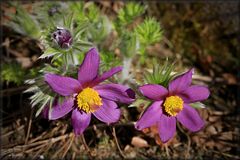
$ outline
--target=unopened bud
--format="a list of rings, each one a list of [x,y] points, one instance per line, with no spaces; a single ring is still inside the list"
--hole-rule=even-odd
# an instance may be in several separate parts
[[[62,48],[65,48],[66,49],[70,47],[72,43],[73,39],[72,41],[72,37],[70,31],[66,29],[62,28],[59,28],[59,26],[55,32],[53,32],[52,37],[57,44]]]

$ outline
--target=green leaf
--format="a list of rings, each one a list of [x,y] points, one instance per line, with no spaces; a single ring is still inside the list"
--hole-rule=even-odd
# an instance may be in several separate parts
[[[75,14],[71,13],[68,15],[63,17],[63,23],[66,28],[72,30],[73,28],[73,18],[74,16],[73,15]]]
[[[205,105],[203,103],[199,102],[194,102],[196,103],[191,103],[190,106],[194,108],[205,108]]]
[[[28,36],[32,38],[37,39],[39,38],[41,34],[40,33],[41,29],[39,24],[38,22],[33,15],[29,15],[31,14],[29,13],[17,3],[12,2],[11,5],[16,8],[16,14],[12,14],[12,13],[7,16],[10,16],[12,21],[9,23],[7,25],[12,28],[16,31],[24,35]]]
[[[78,23],[78,25],[76,29],[74,31],[74,36],[73,34],[74,38],[74,39],[79,40],[81,39],[79,38],[83,38],[79,36],[83,35],[81,34],[87,30],[90,24],[88,20],[87,20],[85,21],[84,21],[80,23]]]
[[[99,19],[100,13],[100,11],[98,7],[92,2],[88,2],[86,6],[87,6],[87,10],[86,15],[90,21],[91,22],[95,22]]]
[[[21,66],[19,63],[14,62],[12,63],[4,63],[2,64],[2,68],[0,73],[1,73],[2,80],[7,82],[8,83],[12,82],[16,84],[17,85],[21,85],[24,81],[24,77],[25,79],[26,72]]]
[[[119,24],[122,26],[132,23],[135,19],[136,18],[141,15],[145,12],[145,7],[144,7],[137,3],[131,2],[129,2],[125,7],[119,10],[118,14]]]
[[[99,20],[97,20],[89,26],[88,35],[89,39],[90,39],[96,43],[97,44],[98,44],[102,43],[107,36],[108,36],[112,29],[112,24],[106,16],[102,16],[97,19]]]
[[[51,96],[47,96],[43,98],[42,103],[37,111],[35,116],[37,117],[42,111],[47,104],[51,101],[52,101],[52,97]]]
[[[59,53],[62,53],[60,51],[50,47],[48,47],[44,52],[39,58],[39,59],[48,58],[53,56]]]
[[[134,54],[138,52],[139,46],[139,42],[135,34],[130,32],[127,32],[127,31],[122,35],[120,45],[119,43],[120,50],[123,55],[127,57],[133,57]]]
[[[51,102],[55,99],[56,95],[45,82],[43,77],[41,76],[34,79],[30,79],[25,82],[25,83],[30,84],[30,86],[26,91],[25,89],[24,93],[33,93],[33,94],[29,99],[31,100],[30,103],[33,106],[31,107],[37,108],[36,117],[40,114],[45,106],[51,104]]]
[[[116,55],[112,52],[108,51],[101,51],[100,58],[101,56],[101,62],[100,67],[102,71],[105,71],[111,69],[113,67],[117,66],[121,64],[121,62],[117,57],[116,59]]]
[[[143,106],[145,108],[151,104],[151,101],[147,100],[148,99],[138,98],[137,100],[132,103],[132,104],[128,106],[129,108],[132,107],[138,107]]]
[[[138,26],[135,30],[136,33],[138,37],[141,44],[145,47],[149,45],[151,45],[158,42],[162,39],[163,35],[163,31],[160,26],[159,22],[152,18],[146,18],[143,23]]]
[[[167,87],[169,82],[173,77],[175,75],[171,75],[171,74],[173,70],[174,65],[173,63],[171,64],[168,63],[168,59],[163,66],[158,65],[160,64],[155,64],[158,62],[154,62],[153,69],[152,73],[151,73],[147,71],[145,72],[144,77],[145,81],[149,84],[157,84]]]

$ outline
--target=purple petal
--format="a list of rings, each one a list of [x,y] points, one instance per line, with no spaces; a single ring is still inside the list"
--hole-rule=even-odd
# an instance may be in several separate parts
[[[161,114],[162,116],[162,109],[161,104],[162,106],[162,101],[155,101],[157,102],[153,102],[151,106],[148,107],[141,117],[137,122],[135,126],[136,129],[141,130],[149,127],[155,125],[160,119]]]
[[[121,112],[120,109],[116,108],[118,107],[116,103],[115,102],[103,99],[102,100],[103,104],[98,110],[93,113],[97,119],[98,118],[101,121],[106,123],[108,124],[117,122],[119,120]]]
[[[113,68],[110,70],[105,72],[100,76],[96,78],[92,83],[91,81],[91,86],[94,86],[100,83],[109,78],[115,74],[121,71],[122,69],[122,67],[120,66]]]
[[[176,116],[178,121],[185,127],[189,129],[189,130],[193,132],[198,131],[203,128],[204,124],[204,122],[202,118],[200,116],[196,110],[187,104],[184,104],[184,107],[182,111]]]
[[[146,97],[153,100],[161,100],[167,96],[168,92],[168,90],[162,86],[154,84],[146,84],[148,85],[144,85],[140,87],[139,88],[140,92]]]
[[[159,120],[158,125],[159,135],[162,142],[165,143],[174,136],[174,135],[176,131],[176,118],[172,116],[173,117],[169,117],[164,114],[162,114],[160,118],[160,122]]]
[[[49,107],[50,106],[46,105],[43,110],[41,114],[44,119],[49,119]]]
[[[115,101],[123,103],[130,103],[134,101],[135,97],[135,93],[129,88],[125,86],[118,84],[104,84],[96,86],[93,88],[96,89],[100,96],[106,99],[113,101]]]
[[[51,109],[50,114],[49,113],[49,108],[50,107],[46,106],[43,112],[44,117],[49,119],[50,120],[55,120],[60,118],[64,116],[70,112],[73,108],[74,104],[74,98],[70,97],[69,98],[65,98],[63,102],[61,103],[59,103],[57,99],[55,101]]]
[[[179,93],[183,91],[189,87],[192,81],[192,76],[194,72],[194,69],[190,69],[190,70],[183,74],[179,76],[173,80],[169,83],[169,88],[168,86],[170,94]]]
[[[79,66],[78,74],[78,78],[79,82],[83,85],[90,82],[97,77],[98,73],[99,66],[100,60],[100,58],[98,52],[96,48],[93,48],[89,50],[84,59],[80,67]]]
[[[208,88],[203,86],[193,85],[194,86],[190,86],[187,90],[186,89],[183,93],[179,94],[183,99],[185,103],[190,103],[204,100],[208,98],[210,94],[209,90]]]
[[[63,96],[67,96],[71,95],[80,91],[81,89],[82,88],[80,83],[75,79],[68,77],[61,76],[53,74],[47,73],[49,74],[45,74],[44,78],[47,83],[49,84],[53,91]]]
[[[86,114],[85,112],[81,112],[77,109],[74,109],[72,113],[71,121],[72,123],[75,135],[79,135],[83,133],[85,129],[89,126],[91,118],[91,114]]]

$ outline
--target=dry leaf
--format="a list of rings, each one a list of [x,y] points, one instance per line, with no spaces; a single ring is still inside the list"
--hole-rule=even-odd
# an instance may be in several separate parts
[[[217,144],[213,141],[207,141],[207,143],[206,141],[204,145],[208,147],[207,148],[213,149],[216,145]]]
[[[16,58],[17,62],[19,62],[23,68],[28,68],[32,66],[33,64],[30,58],[24,57],[18,57],[20,58]]]
[[[131,143],[133,146],[141,148],[146,147],[148,147],[149,146],[147,141],[139,137],[133,137]]]
[[[218,132],[222,132],[223,125],[222,122],[216,122],[214,125],[216,129]]]
[[[127,159],[131,159],[135,158],[137,153],[136,152],[133,147],[129,146],[131,145],[126,145],[126,147],[124,149],[125,154],[126,158]]]
[[[235,76],[232,74],[229,73],[225,73],[224,72],[223,77],[228,84],[233,85],[237,84],[237,80],[236,76]]]
[[[211,125],[207,127],[206,130],[210,135],[214,135],[218,133],[216,129],[213,125]]]
[[[223,132],[219,138],[219,139],[228,141],[229,139],[230,141],[233,140],[233,132],[231,131],[227,131],[229,132]]]
[[[215,121],[219,120],[220,117],[218,116],[210,116],[209,119],[210,122],[217,122]]]
[[[110,8],[111,6],[111,1],[99,1],[100,4],[107,8]]]
[[[211,115],[221,116],[222,115],[227,114],[221,111],[211,111]]]
[[[209,114],[208,109],[201,109],[200,111],[199,109],[199,113],[201,117],[205,120],[207,120],[209,116]]]

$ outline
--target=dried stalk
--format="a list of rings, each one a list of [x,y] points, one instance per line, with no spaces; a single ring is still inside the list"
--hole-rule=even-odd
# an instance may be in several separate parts
[[[118,140],[116,134],[115,128],[116,127],[112,126],[112,130],[113,130],[112,134],[114,138],[116,144],[121,156],[123,156],[121,157],[125,159],[125,157],[122,151],[118,142]]]
[[[66,150],[64,151],[62,156],[61,159],[63,159],[70,148],[71,147],[75,137],[74,133],[73,135],[72,133],[71,138],[69,142],[69,144]]]
[[[32,159],[36,159],[37,156],[44,151],[45,152],[47,152],[52,145],[54,143],[49,143],[48,146],[42,148],[38,151],[37,151],[33,157],[32,158]]]
[[[92,158],[91,152],[86,142],[85,138],[83,134],[81,134],[81,139],[84,146],[88,153],[90,159],[93,159],[93,156]]]
[[[22,151],[23,149],[32,147],[42,145],[44,144],[55,143],[58,141],[66,138],[69,137],[69,134],[66,134],[61,136],[53,138],[52,138],[45,140],[39,141],[34,143],[23,145],[16,146],[12,148],[4,150],[6,151],[4,152],[11,152],[9,153],[13,152],[13,154],[15,150],[20,150]]]
[[[27,144],[30,133],[32,121],[32,117],[33,111],[32,109],[30,114],[28,126],[26,139],[25,140],[25,144]]]

